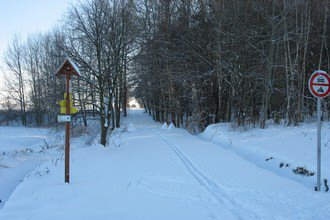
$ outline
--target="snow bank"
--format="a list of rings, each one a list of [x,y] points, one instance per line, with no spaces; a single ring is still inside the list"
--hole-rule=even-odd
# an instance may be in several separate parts
[[[310,188],[314,188],[316,184],[316,124],[304,124],[298,127],[285,127],[281,125],[273,125],[266,129],[262,129],[256,128],[243,132],[232,129],[229,123],[221,123],[208,126],[204,132],[199,136],[210,142],[216,143],[220,146],[234,151],[246,159],[252,162],[258,166],[269,170],[277,174],[296,181]],[[322,131],[322,175],[323,189],[325,189],[324,183],[324,179],[330,180],[330,174],[329,170],[330,164],[330,123],[324,123]],[[298,175],[293,172],[294,169],[296,173],[305,170],[305,175]]]

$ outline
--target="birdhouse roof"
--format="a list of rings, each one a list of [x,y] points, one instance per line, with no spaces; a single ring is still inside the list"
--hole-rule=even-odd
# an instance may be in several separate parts
[[[65,60],[56,72],[55,76],[56,75],[58,77],[62,75],[72,75],[81,76],[81,75],[80,71],[78,67],[70,58],[66,58]]]

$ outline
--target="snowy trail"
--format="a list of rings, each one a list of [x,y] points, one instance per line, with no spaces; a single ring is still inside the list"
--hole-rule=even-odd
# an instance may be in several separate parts
[[[241,206],[228,196],[224,190],[213,180],[208,177],[197,168],[193,163],[179,148],[179,147],[172,143],[170,140],[163,136],[154,129],[150,128],[153,133],[161,138],[173,151],[192,175],[200,184],[204,188],[211,194],[213,195],[220,205],[224,205],[227,208],[233,213],[238,213],[239,219],[243,219],[245,217],[249,216],[253,218],[257,219],[257,216],[251,216],[251,213],[249,213]]]
[[[176,145],[157,131],[159,126],[156,122],[151,122],[149,118],[143,118],[140,111],[133,111],[134,119],[135,117],[134,124],[130,125],[137,128],[145,130],[147,134],[149,129],[155,136],[161,139],[167,145],[164,147],[169,147],[176,156],[174,160],[178,159],[182,163],[184,167],[192,176],[198,183],[201,187],[207,191],[211,195],[206,195],[207,199],[203,199],[197,200],[198,203],[202,205],[208,210],[210,211],[210,216],[213,216],[214,219],[223,219],[224,213],[227,219],[231,218],[236,219],[243,219],[248,216],[252,219],[257,219],[257,216],[250,213],[243,209],[243,207],[236,203],[236,202],[226,195],[225,191],[213,180],[208,177],[196,167],[192,161],[181,151],[179,146]],[[178,198],[182,196],[182,195],[168,191],[164,192],[157,190],[151,186],[147,183],[140,180],[135,186],[150,193],[156,194],[162,196],[176,195],[174,198]],[[188,198],[196,201],[192,196]],[[158,147],[163,147],[162,145],[158,145]],[[217,204],[215,206],[213,201]],[[207,198],[210,196],[212,198]]]
[[[40,167],[28,176],[16,189],[0,213],[0,219],[14,220],[19,219],[47,220],[64,219],[82,219],[161,220],[195,220],[232,219],[253,220],[258,219],[273,220],[292,219],[321,220],[330,219],[330,195],[323,193],[318,193],[291,180],[278,176],[273,173],[258,167],[231,151],[227,150],[189,134],[183,129],[165,129],[158,123],[153,122],[149,115],[140,110],[130,110],[128,118],[124,122],[123,129],[112,135],[110,141],[112,147],[106,148],[97,144],[90,147],[77,147],[72,150],[71,171],[71,184],[63,184],[63,160],[55,164],[50,162]]]
[[[305,219],[315,219],[312,213],[306,214],[301,214],[307,211],[300,211],[300,204],[293,206],[283,206],[283,199],[287,197],[286,202],[294,203],[298,200],[304,201],[302,207],[306,206],[314,209],[318,209],[313,200],[305,199],[311,196],[320,196],[313,193],[313,190],[305,187],[294,181],[284,178],[257,166],[251,161],[247,160],[241,156],[229,150],[222,149],[216,145],[189,134],[183,129],[161,129],[160,125],[143,116],[144,115],[137,111],[133,113],[136,120],[134,125],[142,129],[146,127],[155,135],[164,141],[188,171],[200,185],[203,188],[213,197],[217,204],[225,207],[239,219],[277,219],[285,218],[291,213],[291,219],[296,219],[305,216]],[[329,200],[329,195],[319,195],[322,196]],[[210,202],[209,204],[213,209],[213,213],[217,212],[212,207]]]

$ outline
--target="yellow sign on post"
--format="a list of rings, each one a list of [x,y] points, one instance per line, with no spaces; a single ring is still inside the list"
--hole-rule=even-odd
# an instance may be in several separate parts
[[[64,96],[64,100],[59,101],[60,109],[60,114],[66,114],[66,102],[67,94],[65,91]],[[74,114],[78,112],[78,109],[74,108],[73,105],[72,99],[73,97],[72,93],[69,93],[70,107],[70,114]]]
[[[62,107],[66,107],[66,100],[61,100],[59,103],[60,106]],[[70,99],[70,107],[74,106],[73,105],[72,101]]]
[[[70,110],[70,114],[74,114],[78,112],[78,109],[73,107],[71,107]],[[66,114],[66,107],[61,107],[60,110],[60,114]]]
[[[72,100],[73,96],[73,94],[71,93],[69,93],[69,99]],[[64,99],[66,99],[67,95],[66,91],[64,94]]]

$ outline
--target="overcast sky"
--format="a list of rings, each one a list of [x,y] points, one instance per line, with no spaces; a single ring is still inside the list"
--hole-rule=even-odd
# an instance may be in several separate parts
[[[50,29],[60,19],[62,15],[70,5],[75,3],[79,0],[0,0],[0,66],[3,55],[5,49],[10,41],[13,34],[17,33],[21,35],[23,39],[30,33],[34,33],[40,31],[46,31]],[[0,82],[2,78],[0,75]],[[0,83],[0,90],[1,88],[1,82]]]

